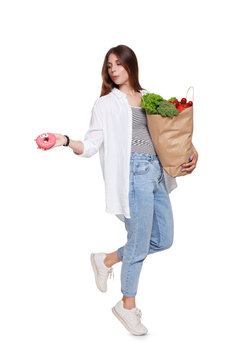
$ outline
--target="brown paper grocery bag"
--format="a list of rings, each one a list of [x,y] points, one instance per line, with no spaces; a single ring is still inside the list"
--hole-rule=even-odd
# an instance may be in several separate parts
[[[181,171],[181,164],[188,162],[190,157],[193,155],[192,145],[193,123],[193,106],[192,106],[184,110],[178,115],[171,118],[169,117],[163,117],[158,114],[150,115],[146,113],[148,129],[155,149],[164,170],[173,178],[186,175],[187,174]],[[190,87],[187,92],[189,91]]]

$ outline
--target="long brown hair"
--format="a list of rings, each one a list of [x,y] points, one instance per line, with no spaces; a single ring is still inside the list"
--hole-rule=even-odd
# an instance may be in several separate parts
[[[119,58],[122,65],[128,73],[129,77],[129,82],[131,86],[135,91],[144,90],[139,84],[138,73],[139,74],[137,57],[132,49],[125,45],[118,45],[118,46],[110,48],[105,56],[101,74],[102,76],[102,85],[100,97],[106,95],[111,92],[114,87],[119,88],[119,86],[113,82],[109,75],[107,66],[108,58],[111,53],[115,54]]]

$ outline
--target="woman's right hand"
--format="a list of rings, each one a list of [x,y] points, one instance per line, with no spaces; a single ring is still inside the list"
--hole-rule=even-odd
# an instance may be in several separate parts
[[[49,150],[55,148],[55,147],[65,145],[67,141],[67,138],[63,135],[55,133],[52,134],[54,134],[56,138],[56,142],[51,148],[47,149],[42,148],[38,146],[37,145],[37,149],[40,149],[46,151],[44,150]],[[33,140],[36,141],[36,139]]]

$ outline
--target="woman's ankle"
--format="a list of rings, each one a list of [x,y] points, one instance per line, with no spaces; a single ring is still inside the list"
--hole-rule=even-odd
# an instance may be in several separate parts
[[[123,306],[124,308],[129,310],[136,307],[135,298],[136,297],[130,297],[123,295],[123,299],[122,297],[123,302]]]
[[[106,254],[106,256],[104,260],[104,264],[108,267],[112,267],[115,264],[121,261],[122,260],[118,257],[117,252],[116,250],[115,252]]]

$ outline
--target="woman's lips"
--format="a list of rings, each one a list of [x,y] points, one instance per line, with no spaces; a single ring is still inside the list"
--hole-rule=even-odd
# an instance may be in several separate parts
[[[120,76],[113,76],[113,79],[115,79],[119,77]]]

